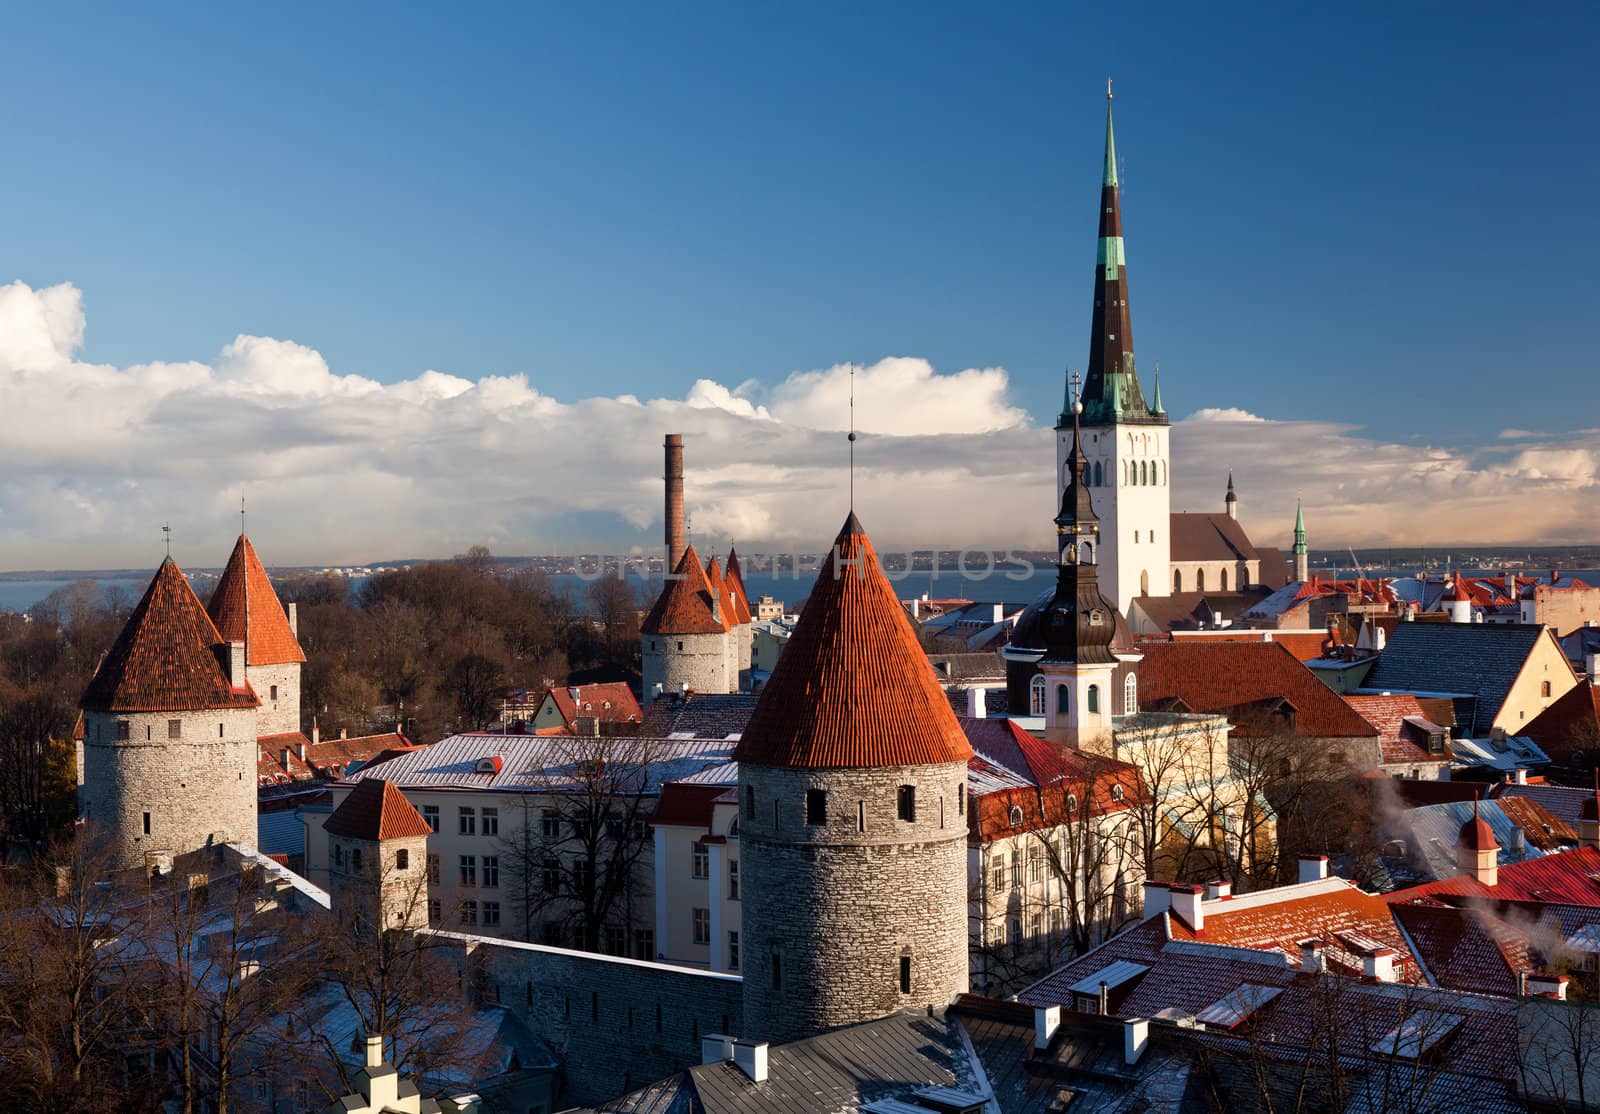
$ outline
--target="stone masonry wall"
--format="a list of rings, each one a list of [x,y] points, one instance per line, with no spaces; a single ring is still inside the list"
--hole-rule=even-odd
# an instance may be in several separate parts
[[[747,1037],[782,1042],[911,1007],[943,1006],[968,988],[966,825],[962,793],[968,773],[964,763],[895,768],[806,770],[746,765],[740,769],[745,1027]],[[806,790],[827,791],[826,823],[806,824]],[[916,820],[910,823],[897,819],[897,791],[903,784],[916,786]],[[900,990],[900,959],[911,958],[911,987],[906,994]],[[774,986],[774,956],[781,967],[781,982]]]
[[[300,731],[300,682],[301,666],[298,662],[265,665],[247,666],[246,675],[249,683],[260,700],[257,731],[260,736]],[[273,685],[277,685],[278,696],[275,702],[271,696]]]
[[[699,693],[722,694],[734,691],[735,671],[731,678],[729,636],[722,634],[692,634],[688,635],[642,635],[643,697],[646,703],[654,699],[658,683],[667,694],[677,691],[682,683]]]
[[[736,976],[556,948],[440,932],[435,934],[460,948],[482,1001],[511,1007],[561,1058],[567,1103],[597,1104],[701,1061],[700,1037],[710,1033],[741,1034],[741,980]]]
[[[118,868],[146,867],[148,857],[181,854],[218,842],[240,841],[254,846],[257,840],[256,779],[256,709],[230,709],[175,713],[167,712],[128,714],[85,713],[84,782],[80,790],[79,811],[91,826],[111,839]],[[118,720],[128,721],[128,739],[117,739]],[[172,719],[180,722],[179,738],[168,737]],[[150,834],[144,832],[144,813],[150,813]]]

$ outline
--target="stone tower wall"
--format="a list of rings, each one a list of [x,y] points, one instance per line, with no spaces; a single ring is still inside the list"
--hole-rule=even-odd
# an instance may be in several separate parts
[[[742,949],[745,1036],[787,1042],[838,1026],[882,1017],[899,1009],[944,1005],[968,988],[966,765],[950,763],[930,766],[814,770],[741,765]],[[820,825],[807,824],[806,799],[809,788],[827,791],[827,821]],[[916,820],[910,823],[898,819],[897,794],[901,785],[916,786]],[[900,992],[901,956],[911,956],[911,991]],[[774,987],[774,955],[781,966],[781,984]]]
[[[428,926],[427,836],[420,835],[390,839],[379,842],[329,835],[329,890],[333,911],[346,921],[372,925],[375,911],[385,929],[407,927],[418,929]],[[361,857],[359,871],[355,865],[354,852],[359,850]],[[405,852],[406,866],[399,866],[399,852]]]
[[[753,648],[754,636],[752,624],[743,624],[735,627],[731,637],[735,643],[737,687],[744,689],[749,687],[750,676],[753,665]]]
[[[262,704],[258,712],[258,733],[262,736],[300,731],[300,677],[302,666],[298,662],[263,665],[247,666],[246,677]],[[273,686],[277,687],[277,700],[272,698]]]
[[[677,691],[683,683],[698,693],[723,694],[735,691],[737,672],[730,679],[730,665],[736,659],[730,646],[731,636],[726,634],[642,635],[643,697],[647,703],[654,698],[657,683],[667,695]]]
[[[257,711],[246,709],[120,714],[85,712],[84,767],[78,810],[90,825],[111,840],[118,868],[144,867],[154,858],[189,852],[217,842],[241,841],[254,846],[257,840]],[[118,721],[128,722],[127,739],[118,740]],[[179,738],[170,737],[169,721],[179,722]],[[144,832],[144,814],[150,815],[150,834]]]

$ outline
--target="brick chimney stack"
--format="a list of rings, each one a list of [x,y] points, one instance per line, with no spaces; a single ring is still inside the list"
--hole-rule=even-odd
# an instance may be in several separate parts
[[[683,439],[681,434],[667,434],[664,441],[665,457],[665,536],[667,567],[669,573],[676,568],[686,547],[685,533],[683,481]]]

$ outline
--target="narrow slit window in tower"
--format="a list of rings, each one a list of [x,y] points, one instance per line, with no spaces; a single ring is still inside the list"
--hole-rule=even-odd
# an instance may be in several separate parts
[[[915,787],[911,785],[903,785],[898,788],[897,799],[897,815],[899,820],[906,822],[915,822],[916,816]]]
[[[900,994],[911,994],[911,957],[907,955],[902,955],[899,962],[899,974]]]
[[[819,789],[807,789],[805,801],[806,813],[806,824],[811,825],[818,825],[825,824],[827,819],[827,794],[825,790]]]
[[[143,813],[143,834],[147,836],[151,834],[151,813],[147,811]]]

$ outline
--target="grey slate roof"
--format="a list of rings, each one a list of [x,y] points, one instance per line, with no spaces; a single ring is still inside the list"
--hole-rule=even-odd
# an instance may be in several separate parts
[[[1457,701],[1457,718],[1477,737],[1486,736],[1522,666],[1543,633],[1538,625],[1466,623],[1414,623],[1399,623],[1365,681],[1362,690],[1377,690],[1472,694],[1474,702]]]
[[[690,693],[685,695],[671,694],[656,699],[646,709],[640,728],[640,735],[654,737],[685,737],[723,739],[741,735],[759,697],[753,693],[719,694]]]

